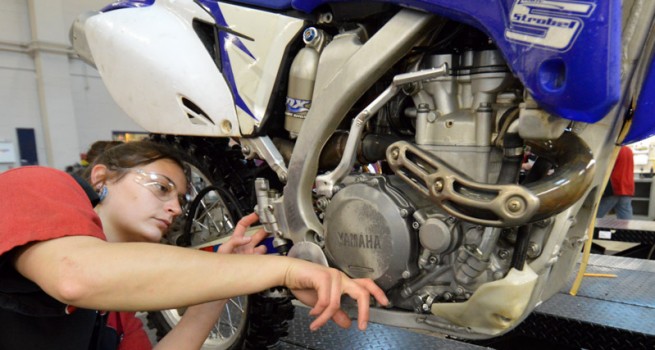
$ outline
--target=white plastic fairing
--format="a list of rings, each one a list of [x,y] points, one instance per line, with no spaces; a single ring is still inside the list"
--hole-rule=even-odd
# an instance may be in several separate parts
[[[231,93],[225,80],[191,26],[193,17],[212,23],[214,19],[191,1],[185,1],[185,11],[173,8],[182,5],[175,1],[156,1],[154,5],[142,8],[116,10],[94,16],[86,22],[85,31],[96,66],[109,92],[121,108],[142,127],[150,132],[210,136],[239,136],[238,122]]]
[[[123,110],[140,125],[150,132],[205,136],[239,136],[251,134],[266,115],[284,54],[289,42],[298,36],[305,22],[301,20],[273,13],[217,3],[211,15],[192,0],[161,0],[148,7],[115,10],[88,18],[84,29],[94,61],[111,95]],[[194,17],[216,26],[219,31],[220,53],[223,72],[219,71],[207,50],[192,27]]]
[[[220,9],[229,29],[253,40],[231,37],[235,41],[239,40],[241,45],[225,45],[225,50],[229,58],[239,96],[248,107],[249,112],[237,107],[237,112],[242,133],[247,134],[251,133],[254,126],[258,125],[266,113],[281,66],[285,51],[292,40],[300,37],[304,24],[303,20],[268,12],[227,4],[219,3]]]
[[[512,327],[522,320],[527,308],[538,277],[536,273],[526,264],[522,271],[511,269],[505,278],[482,285],[471,297],[468,301],[460,303],[433,303],[431,309],[432,313],[448,320],[457,325],[470,328],[478,333],[496,335]]]

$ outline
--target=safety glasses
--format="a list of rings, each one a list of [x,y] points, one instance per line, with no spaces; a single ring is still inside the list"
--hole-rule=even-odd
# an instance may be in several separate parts
[[[186,205],[187,201],[186,194],[181,195],[177,192],[177,188],[174,182],[168,177],[164,175],[152,172],[147,172],[141,169],[128,168],[130,169],[123,169],[136,174],[134,181],[146,188],[156,196],[160,200],[165,202],[177,197],[179,202],[180,206]]]

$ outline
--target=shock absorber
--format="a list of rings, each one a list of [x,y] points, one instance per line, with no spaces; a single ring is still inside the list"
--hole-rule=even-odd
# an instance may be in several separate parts
[[[312,96],[318,67],[319,55],[328,40],[328,35],[323,31],[310,26],[303,33],[303,40],[306,46],[298,52],[291,65],[289,75],[288,92],[287,92],[285,116],[285,128],[290,134],[291,138],[297,137],[302,125],[311,105]]]

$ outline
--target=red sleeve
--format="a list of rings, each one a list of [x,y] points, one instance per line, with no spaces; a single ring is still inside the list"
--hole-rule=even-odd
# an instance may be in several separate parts
[[[634,182],[634,159],[633,153],[628,146],[622,146],[620,150],[611,175],[611,182],[614,195],[621,196],[633,196],[635,187]]]
[[[122,334],[122,339],[117,350],[143,350],[152,349],[152,345],[144,329],[141,320],[137,318],[133,312],[111,312],[107,324],[111,327],[118,330],[118,334]],[[120,326],[116,325],[118,317],[120,321]]]
[[[82,235],[91,236],[106,240],[99,218],[94,211],[89,199],[79,184],[67,173],[54,169],[43,167],[20,167],[0,174],[0,228],[0,255],[16,247],[35,241],[41,241],[61,237],[75,235]]]

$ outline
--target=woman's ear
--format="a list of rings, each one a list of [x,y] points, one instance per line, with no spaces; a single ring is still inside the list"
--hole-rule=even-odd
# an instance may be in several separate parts
[[[97,190],[107,181],[108,173],[108,168],[102,164],[98,164],[93,166],[90,177],[91,185]]]

